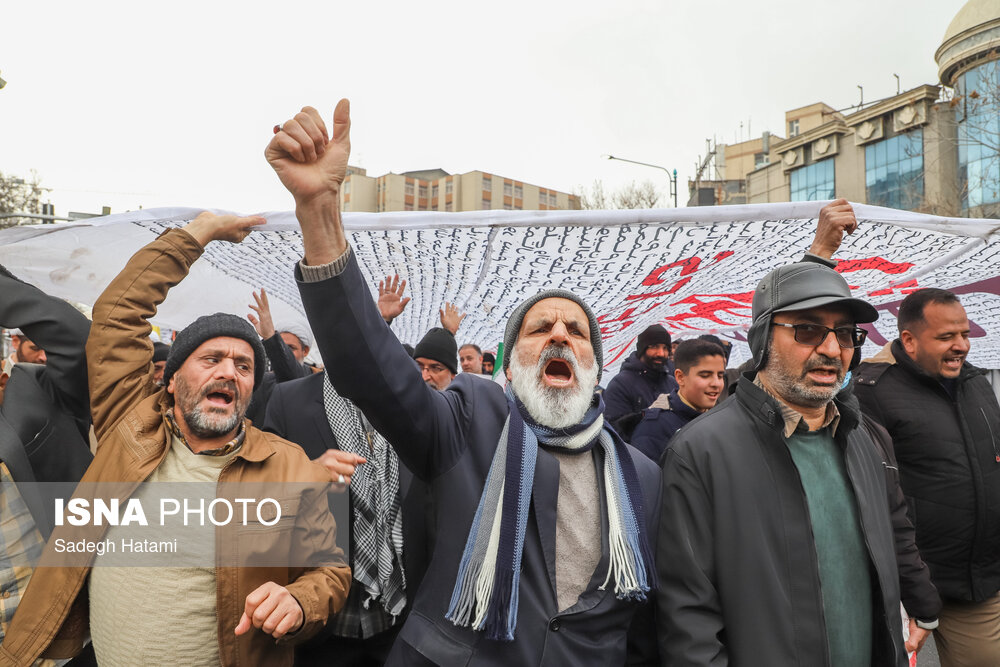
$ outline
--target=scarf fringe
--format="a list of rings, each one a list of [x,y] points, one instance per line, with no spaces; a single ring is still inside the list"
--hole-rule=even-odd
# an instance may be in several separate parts
[[[578,426],[554,431],[523,419],[519,403],[508,386],[507,396],[510,409],[466,543],[446,617],[456,625],[484,632],[487,638],[496,641],[513,641],[518,610],[520,569],[538,444],[583,452],[598,443],[605,451],[604,478],[609,521],[609,566],[602,590],[612,581],[617,599],[646,600],[654,574],[646,534],[641,492],[634,465],[626,448],[603,424],[603,403],[598,399]]]

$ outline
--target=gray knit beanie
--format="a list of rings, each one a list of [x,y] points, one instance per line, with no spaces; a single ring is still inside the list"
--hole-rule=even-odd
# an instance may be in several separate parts
[[[231,337],[246,341],[254,351],[254,388],[258,386],[264,374],[266,363],[265,351],[258,335],[249,322],[235,315],[224,313],[216,313],[212,315],[202,316],[178,333],[170,349],[164,370],[163,383],[168,386],[171,378],[189,356],[205,341],[219,337]]]
[[[589,306],[579,297],[570,291],[562,289],[551,289],[540,292],[521,303],[509,316],[504,336],[504,344],[503,367],[505,371],[509,367],[510,359],[524,318],[530,308],[543,299],[552,298],[558,298],[567,299],[579,305],[584,311],[588,319],[590,328],[590,339],[593,349],[598,372],[598,380],[599,382],[603,371],[603,348],[600,327],[595,316]]]

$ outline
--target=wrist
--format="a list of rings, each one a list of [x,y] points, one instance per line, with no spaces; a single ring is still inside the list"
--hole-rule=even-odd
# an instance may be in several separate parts
[[[182,228],[187,233],[204,249],[213,239],[205,224],[197,220],[190,222]]]
[[[812,244],[807,252],[824,258],[831,259],[836,249],[826,246],[822,246],[817,244]]]

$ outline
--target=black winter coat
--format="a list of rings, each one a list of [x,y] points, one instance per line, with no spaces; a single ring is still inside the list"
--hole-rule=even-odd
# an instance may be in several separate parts
[[[436,391],[424,383],[416,366],[380,316],[353,252],[342,274],[319,282],[298,282],[303,304],[333,385],[340,394],[353,401],[396,450],[402,463],[433,489],[436,530],[432,558],[409,614],[386,664],[495,665],[623,665],[627,660],[650,661],[655,653],[655,639],[650,632],[628,634],[635,618],[652,611],[652,605],[617,599],[612,586],[602,587],[609,561],[607,539],[592,580],[575,605],[559,611],[555,591],[555,539],[559,470],[558,459],[539,447],[524,545],[515,637],[512,642],[492,641],[479,632],[456,626],[445,618],[463,552],[509,409],[500,385],[470,374],[459,374],[445,391]],[[639,479],[644,506],[636,511],[652,531],[658,522],[660,483],[658,467],[632,448],[631,453]],[[602,527],[606,536],[608,511],[602,502]]]
[[[54,503],[49,494],[67,493],[71,488],[42,487],[34,482],[78,482],[93,458],[89,446],[88,434],[91,421],[85,346],[91,323],[71,305],[19,280],[0,267],[0,327],[20,328],[27,337],[46,351],[47,365],[17,364],[13,368],[0,409],[0,458],[7,466],[38,528],[46,538],[50,534],[54,519]]]
[[[1000,407],[982,370],[965,363],[957,382],[954,399],[939,382],[911,360],[897,339],[888,350],[858,367],[855,391],[865,411],[886,428],[892,437],[911,520],[916,527],[916,543],[942,598],[978,602],[993,596],[1000,588]]]
[[[670,444],[663,465],[663,500],[657,558],[659,581],[658,604],[661,657],[664,665],[830,666],[820,580],[806,496],[783,434],[784,423],[777,402],[753,383],[751,377],[738,383],[735,396],[679,431]],[[873,667],[907,665],[899,613],[900,602],[893,536],[887,505],[885,479],[880,458],[865,429],[857,428],[861,416],[855,400],[836,401],[841,417],[834,440],[844,451],[846,470],[857,500],[858,514],[871,566],[873,593]]]
[[[617,428],[624,439],[630,440],[632,430],[641,418],[641,413],[653,403],[660,394],[668,394],[678,388],[673,373],[673,366],[671,362],[665,363],[663,369],[655,370],[650,368],[640,360],[637,352],[633,352],[626,360],[618,374],[612,379],[603,395],[605,403],[605,419]]]

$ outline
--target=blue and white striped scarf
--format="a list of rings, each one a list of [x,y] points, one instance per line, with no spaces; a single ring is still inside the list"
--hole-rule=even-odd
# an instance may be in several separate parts
[[[615,594],[620,599],[645,600],[655,578],[645,524],[643,498],[635,466],[625,444],[603,424],[604,403],[598,394],[580,423],[572,428],[554,430],[534,423],[508,386],[506,392],[509,412],[467,540],[446,617],[456,625],[486,632],[488,639],[513,641],[517,618],[519,577],[538,445],[582,452],[600,444],[604,451],[604,485],[608,510],[610,556],[607,576],[601,588],[613,581]]]

